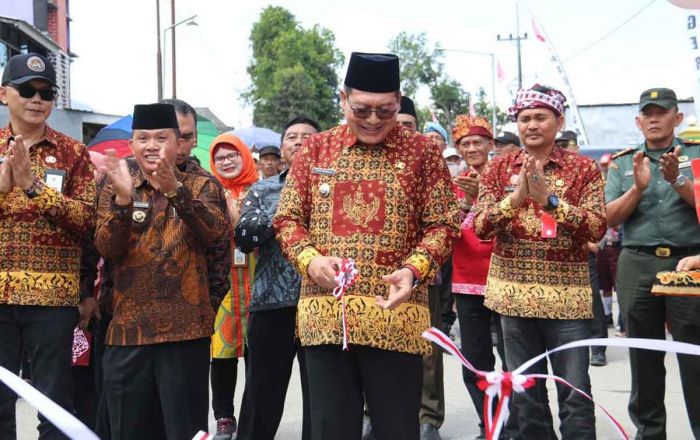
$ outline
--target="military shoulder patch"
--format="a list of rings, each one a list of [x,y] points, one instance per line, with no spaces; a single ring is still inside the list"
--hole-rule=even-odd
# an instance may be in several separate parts
[[[635,147],[630,147],[615,153],[611,156],[611,160],[614,160],[618,158],[636,151],[638,149]]]

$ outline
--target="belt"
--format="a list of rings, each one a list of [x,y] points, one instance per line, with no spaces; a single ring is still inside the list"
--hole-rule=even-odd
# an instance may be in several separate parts
[[[662,246],[626,246],[627,249],[649,254],[664,258],[675,257],[681,257],[700,254],[700,246],[684,247]]]

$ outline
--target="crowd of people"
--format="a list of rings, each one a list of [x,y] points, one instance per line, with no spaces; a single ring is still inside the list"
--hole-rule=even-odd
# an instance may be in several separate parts
[[[413,102],[400,94],[399,58],[392,54],[352,53],[340,97],[345,123],[325,131],[313,120],[301,114],[284,125],[280,145],[253,150],[232,133],[221,134],[209,145],[211,174],[190,154],[196,142],[196,111],[186,102],[174,99],[134,107],[130,157],[90,155],[83,144],[47,126],[57,88],[55,72],[49,60],[33,52],[12,57],[3,71],[0,100],[9,109],[9,123],[0,133],[0,365],[15,373],[29,369],[32,386],[77,416],[103,439],[188,439],[207,429],[210,405],[216,420],[215,440],[276,438],[295,358],[298,362],[303,404],[302,440],[436,440],[446,415],[442,351],[420,336],[431,325],[449,334],[457,326],[462,353],[481,371],[495,370],[497,353],[504,371],[562,344],[592,337],[607,338],[614,292],[620,305],[619,327],[628,337],[665,339],[667,330],[678,341],[700,344],[700,300],[693,296],[650,294],[658,272],[700,269],[700,226],[696,217],[691,160],[700,157],[700,146],[674,137],[682,118],[674,91],[660,87],[642,92],[636,121],[645,141],[599,161],[579,154],[575,133],[563,131],[566,99],[558,90],[540,85],[519,91],[509,112],[518,130],[497,135],[487,118],[458,114],[450,134],[437,122],[426,123],[422,134]],[[641,440],[666,439],[664,353],[630,349],[631,393],[628,412]],[[514,396],[501,439],[557,439],[544,381]],[[606,365],[605,349],[593,346],[557,352],[530,368],[533,373],[551,372],[593,396],[588,368]],[[593,402],[557,383],[561,439],[596,439]],[[700,439],[700,358],[679,355],[681,381],[692,434]],[[0,384],[0,439],[16,439],[15,394]],[[466,368],[462,379],[480,422],[478,438],[485,438],[484,389]],[[245,382],[238,419],[233,405],[240,358],[244,359]],[[66,438],[40,414],[39,439]]]

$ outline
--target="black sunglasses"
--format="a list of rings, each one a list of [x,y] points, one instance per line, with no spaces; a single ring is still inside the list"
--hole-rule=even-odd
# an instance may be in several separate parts
[[[45,101],[53,101],[57,93],[55,89],[51,87],[45,88],[36,88],[28,83],[24,83],[19,85],[8,84],[17,90],[20,96],[24,98],[29,99],[33,97],[38,93],[41,99]]]

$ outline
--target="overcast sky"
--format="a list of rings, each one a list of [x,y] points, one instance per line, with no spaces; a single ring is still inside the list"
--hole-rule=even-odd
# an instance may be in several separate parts
[[[197,26],[177,26],[177,96],[196,106],[208,106],[227,124],[239,127],[250,126],[252,109],[238,97],[250,84],[246,69],[250,59],[249,32],[264,7],[271,4],[286,7],[306,28],[318,24],[334,31],[338,48],[348,57],[352,51],[385,52],[389,40],[401,31],[426,33],[431,41],[445,48],[496,53],[507,79],[497,83],[496,96],[501,107],[509,105],[508,87],[514,85],[517,71],[514,43],[496,42],[496,35],[516,34],[515,2],[511,0],[432,0],[423,2],[360,0],[338,2],[330,0],[305,0],[266,2],[255,0],[176,0],[176,21],[197,14]],[[564,62],[576,101],[580,104],[636,102],[642,89],[665,86],[675,89],[680,97],[693,96],[696,80],[686,25],[687,11],[674,7],[665,0],[657,0],[618,31],[580,55],[575,55],[629,18],[647,4],[649,0],[531,0],[520,3],[520,29],[529,35],[522,48],[524,85],[529,86],[535,81],[563,88],[563,82],[549,58],[547,47],[533,36],[530,11],[537,19]],[[71,28],[71,48],[78,56],[72,66],[72,97],[97,111],[112,114],[129,114],[134,104],[157,100],[155,0],[72,0],[70,4]],[[473,93],[482,85],[491,94],[491,67],[489,57],[446,51],[444,60],[448,73]],[[170,38],[165,43],[165,97],[170,97]],[[162,28],[170,24],[170,0],[161,0]],[[415,96],[418,105],[427,105],[427,92]]]

